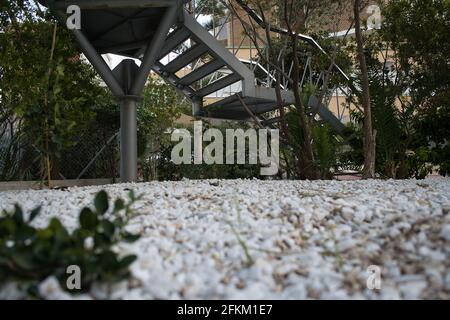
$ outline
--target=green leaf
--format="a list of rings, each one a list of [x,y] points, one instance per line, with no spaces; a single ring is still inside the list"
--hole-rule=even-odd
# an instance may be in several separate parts
[[[111,222],[107,220],[103,220],[102,222],[101,220],[101,225],[106,236],[111,237],[114,235],[115,229],[115,225]]]
[[[31,238],[35,235],[36,231],[34,228],[28,225],[24,224],[16,231],[16,239],[22,241],[29,239],[31,240]]]
[[[138,234],[133,234],[126,232],[124,232],[122,236],[123,236],[123,240],[126,242],[132,243],[133,242],[137,241],[140,237],[140,235]]]
[[[13,218],[14,219],[16,223],[22,223],[24,222],[22,209],[21,208],[18,204],[15,204],[15,209],[14,213]]]
[[[135,255],[127,255],[120,260],[119,265],[120,268],[126,268],[130,266],[133,262],[137,260],[137,256]]]
[[[28,221],[28,223],[32,222],[39,214],[41,210],[42,207],[40,206],[31,211]]]
[[[37,236],[40,242],[47,240],[51,238],[53,234],[52,230],[51,230],[48,228],[39,230],[38,229]]]
[[[53,218],[50,220],[49,227],[52,231],[56,233],[56,232],[60,232],[64,228],[61,222],[56,218]]]
[[[114,208],[114,212],[117,212],[124,209],[125,207],[124,201],[122,199],[118,199],[115,201]]]
[[[99,214],[103,214],[107,211],[109,206],[108,203],[108,198],[107,193],[103,190],[102,190],[95,196],[94,203],[96,209]]]
[[[0,237],[1,238],[8,235],[9,234],[13,234],[15,233],[17,229],[17,225],[13,220],[13,219],[8,217],[3,219],[2,220],[0,224],[0,235],[3,237]]]
[[[82,228],[87,230],[94,231],[96,227],[98,224],[98,219],[96,215],[88,208],[84,208],[81,212],[79,217],[79,221]]]
[[[60,75],[64,75],[64,66],[60,64],[58,64],[56,68],[57,73]]]
[[[94,281],[106,282],[122,280],[129,275],[128,267],[138,258],[134,255],[130,255],[120,258],[112,249],[113,245],[124,238],[129,242],[136,241],[140,236],[124,231],[125,224],[117,217],[112,217],[113,221],[99,215],[107,211],[107,194],[101,191],[94,199],[96,210],[87,207],[82,209],[79,216],[80,227],[76,229],[73,233],[69,233],[59,219],[53,217],[46,228],[36,229],[29,224],[40,212],[40,207],[33,209],[27,216],[27,220],[23,222],[23,213],[20,207],[16,206],[15,210],[0,217],[0,280],[11,278],[22,280],[40,280],[52,274],[61,280],[65,275],[65,269],[67,265],[76,264],[83,268],[83,290],[88,290]],[[87,250],[85,243],[86,237],[93,237],[95,250]],[[128,209],[128,205],[119,199],[115,201],[115,209]],[[5,239],[13,239],[15,244],[9,251],[5,245]],[[116,239],[115,234],[119,234],[122,238]],[[116,224],[117,218],[121,222]]]
[[[33,257],[31,251],[30,254],[22,253],[18,253],[13,255],[12,258],[13,263],[17,266],[21,268],[26,270],[30,270],[34,268],[35,266],[35,264],[33,262]]]
[[[109,250],[108,250],[104,252],[99,256],[100,260],[99,262],[100,262],[103,268],[107,269],[112,267],[118,263],[117,255],[113,252]]]

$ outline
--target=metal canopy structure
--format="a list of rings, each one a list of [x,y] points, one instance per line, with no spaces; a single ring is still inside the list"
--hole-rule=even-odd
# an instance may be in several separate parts
[[[137,118],[136,105],[140,98],[149,74],[156,61],[168,33],[182,7],[182,0],[142,0],[138,1],[130,0],[75,0],[71,1],[41,0],[41,4],[49,8],[65,25],[67,17],[66,13],[69,6],[76,5],[81,9],[81,28],[72,30],[86,57],[94,67],[120,103],[121,135],[120,143],[121,155],[120,169],[122,182],[132,182],[137,180]],[[105,53],[111,53],[131,57],[141,57],[141,65],[137,66],[134,60],[126,59],[113,70],[111,70],[100,55]]]
[[[192,112],[194,116],[239,120],[247,120],[257,116],[265,124],[270,125],[279,121],[279,116],[271,119],[264,115],[280,108],[274,88],[269,81],[265,84],[258,83],[255,74],[255,68],[240,60],[188,13],[183,6],[188,0],[39,0],[42,4],[50,9],[66,25],[68,6],[77,5],[81,10],[81,28],[72,30],[84,54],[119,101],[121,124],[121,182],[137,181],[137,132],[136,105],[140,98],[149,74],[152,70],[173,86],[192,102]],[[344,127],[340,120],[314,96],[309,101],[310,109],[328,123],[337,133],[341,133]],[[140,67],[131,59],[125,59],[112,71],[100,55],[106,52],[140,60]],[[232,86],[239,88],[237,93],[229,96],[223,95],[210,105],[204,106],[205,98],[218,92],[222,92]],[[294,102],[293,93],[286,89],[281,92],[283,103],[288,106]],[[190,69],[187,75],[179,71]],[[162,60],[172,57],[167,63]],[[199,59],[204,62],[198,64]]]

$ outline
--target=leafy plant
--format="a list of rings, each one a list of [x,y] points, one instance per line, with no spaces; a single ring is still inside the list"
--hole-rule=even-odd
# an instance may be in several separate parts
[[[92,108],[103,102],[104,98],[111,96],[102,86],[93,68],[81,56],[70,30],[66,28],[58,26],[53,18],[33,1],[19,1],[8,0],[1,1],[0,26],[0,144],[8,148],[1,153],[6,153],[6,157],[0,160],[0,180],[43,180],[60,179],[62,174],[65,178],[75,178],[82,168],[73,176],[68,177],[61,167],[67,165],[64,158],[68,150],[79,149],[79,155],[70,159],[82,158],[84,154],[77,144],[80,134],[95,124],[95,113]],[[94,134],[98,136],[98,129]]]
[[[184,113],[190,112],[188,103],[176,92],[174,88],[159,79],[150,78],[144,90],[142,103],[138,105],[138,155],[140,160],[144,181],[148,181],[157,179],[159,156],[163,147],[163,137],[165,132],[169,129],[174,126],[174,121],[179,118]]]
[[[132,212],[131,206],[137,199],[131,190],[129,195],[130,200],[127,204],[121,199],[116,199],[113,209],[109,210],[108,197],[106,191],[100,191],[94,198],[94,208],[84,207],[79,214],[80,226],[71,233],[67,230],[57,218],[52,218],[47,227],[41,229],[33,227],[31,223],[40,214],[41,208],[36,208],[26,215],[18,204],[12,212],[3,211],[0,217],[0,282],[11,281],[24,282],[28,284],[28,292],[32,295],[36,295],[36,288],[38,283],[51,275],[55,276],[65,289],[67,277],[66,271],[68,266],[75,265],[81,269],[81,292],[88,291],[94,282],[110,283],[124,279],[129,276],[128,266],[136,260],[136,255],[119,256],[112,248],[121,241],[130,242],[136,241],[140,236],[125,231],[125,227]]]
[[[421,147],[414,152],[408,155],[407,159],[407,163],[409,172],[408,172],[410,176],[412,176],[417,179],[425,179],[428,175],[432,173],[433,169],[433,165],[429,162],[431,162],[432,153],[429,148],[425,147]]]
[[[236,164],[232,165],[226,164],[216,164],[208,165],[204,163],[199,165],[193,164],[187,164],[175,165],[171,160],[171,153],[174,147],[179,142],[174,142],[170,140],[171,133],[166,133],[161,140],[161,147],[157,159],[158,180],[179,180],[183,178],[194,179],[248,179],[260,177],[260,166],[257,164],[249,164],[248,152],[245,153],[245,164]],[[223,150],[226,150],[226,129],[233,129],[242,128],[244,131],[251,127],[240,124],[235,124],[228,122],[214,127],[222,132],[224,138],[223,143]],[[188,129],[193,136],[193,126],[189,126],[177,125],[177,128]],[[206,130],[210,128],[211,124],[204,120],[202,129]],[[235,143],[235,147],[232,151],[236,155],[237,149]],[[194,150],[192,138],[192,144],[191,151]],[[191,159],[195,156],[192,152]]]
[[[320,179],[333,179],[333,170],[336,166],[336,147],[339,142],[332,132],[328,125],[324,124],[317,124],[312,127],[312,136],[314,140],[315,152],[316,160],[316,164],[320,173]]]

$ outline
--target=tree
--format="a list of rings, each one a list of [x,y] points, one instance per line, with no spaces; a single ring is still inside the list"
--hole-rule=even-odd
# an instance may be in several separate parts
[[[0,34],[0,86],[1,90],[0,111],[2,124],[8,123],[10,134],[2,139],[6,143],[14,142],[20,138],[19,149],[11,150],[15,152],[9,158],[20,163],[18,174],[11,173],[5,166],[2,179],[12,175],[22,179],[30,171],[32,178],[59,179],[59,162],[62,153],[73,145],[76,140],[77,134],[82,128],[88,126],[94,117],[92,107],[104,92],[94,71],[90,65],[84,62],[70,32],[64,28],[59,28],[55,20],[45,12],[41,12],[37,6],[30,1],[7,1],[2,3]],[[37,162],[39,173],[37,178],[33,171]]]
[[[402,1],[389,2],[382,8],[383,16],[383,24],[380,30],[366,34],[364,41],[364,53],[367,66],[370,94],[370,105],[372,113],[373,129],[377,131],[376,144],[376,173],[382,177],[400,179],[412,177],[423,178],[432,172],[433,165],[439,166],[441,174],[447,174],[449,169],[449,160],[450,149],[447,142],[450,135],[447,124],[450,122],[448,96],[449,51],[446,39],[450,36],[448,29],[449,4],[442,1],[427,2],[406,0]],[[352,138],[353,158],[358,158],[362,142]],[[364,113],[354,111],[353,117],[359,124],[364,122]],[[363,135],[357,127],[356,136]],[[428,32],[433,28],[433,38]],[[358,77],[360,82],[363,77]]]
[[[195,13],[205,15],[210,17],[210,20],[206,21],[203,25],[204,28],[208,30],[214,30],[222,22],[226,15],[226,6],[219,1],[215,0],[198,0],[195,4]],[[191,7],[193,2],[190,2]]]
[[[364,157],[364,161],[363,178],[368,179],[376,177],[375,176],[376,146],[376,131],[373,130],[372,117],[372,112],[370,102],[370,93],[368,72],[364,48],[364,42],[362,33],[360,12],[361,10],[361,0],[354,0],[354,9],[355,35],[357,46],[357,59],[358,59],[361,76],[362,99],[361,100],[364,111],[364,124],[363,135]]]
[[[293,142],[290,148],[297,154],[293,157],[295,165],[290,167],[295,167],[295,176],[301,179],[319,179],[322,175],[317,165],[312,128],[314,121],[310,114],[308,103],[309,97],[304,98],[301,76],[304,70],[305,57],[311,56],[315,49],[308,44],[303,43],[299,38],[298,34],[313,33],[317,34],[320,29],[324,35],[325,31],[338,25],[340,20],[337,16],[345,9],[345,4],[341,1],[314,1],[292,0],[269,0],[267,1],[246,1],[245,4],[255,8],[262,21],[262,28],[244,14],[241,9],[231,2],[231,7],[236,18],[241,22],[245,33],[255,47],[263,65],[268,65],[273,71],[276,81],[273,82],[277,98],[280,119],[281,136],[286,143]],[[312,60],[321,65],[320,70],[326,70],[326,78],[320,91],[317,87],[318,95],[323,98],[327,90],[333,67],[339,55],[340,45],[334,43],[332,56],[324,63],[323,59]],[[294,105],[295,109],[294,113],[297,124],[289,126],[286,120],[286,113],[290,110],[285,108],[285,104],[282,98],[280,83],[282,79],[287,81],[288,89],[292,91],[295,101]],[[283,59],[292,63],[292,73],[288,74],[281,66]],[[275,33],[270,31],[272,26],[287,29],[285,33]],[[323,24],[331,15],[336,23]],[[294,128],[300,132],[291,132]],[[317,56],[322,55],[321,51]]]
[[[450,60],[450,44],[448,40],[450,36],[450,2],[446,0],[421,1],[417,0],[398,0],[388,2],[383,8],[384,21],[381,35],[383,39],[396,54],[396,60],[401,69],[401,75],[408,81],[407,99],[403,99],[402,106],[413,106],[413,127],[415,132],[412,144],[415,149],[428,150],[429,155],[428,161],[440,167],[441,174],[450,174],[450,131],[449,127],[450,119]]]

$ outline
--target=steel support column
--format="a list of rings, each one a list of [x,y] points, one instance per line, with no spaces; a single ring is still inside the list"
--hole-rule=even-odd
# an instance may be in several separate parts
[[[137,100],[133,97],[129,97],[123,97],[120,102],[120,150],[121,154],[120,163],[120,170],[121,182],[133,182],[137,181]]]
[[[199,116],[201,115],[203,107],[203,103],[202,99],[196,98],[194,98],[192,102],[192,114],[194,117]]]

